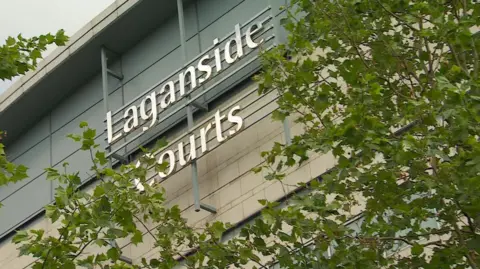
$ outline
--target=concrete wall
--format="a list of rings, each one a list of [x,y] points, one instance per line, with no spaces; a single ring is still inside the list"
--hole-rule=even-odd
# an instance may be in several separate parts
[[[105,115],[103,105],[101,75],[98,74],[51,110],[49,114],[38,119],[38,123],[34,126],[7,149],[8,157],[14,162],[29,167],[29,179],[0,188],[0,201],[5,206],[0,209],[0,238],[5,235],[43,210],[43,206],[52,201],[55,184],[46,180],[43,169],[50,166],[59,168],[65,162],[69,162],[71,171],[79,171],[83,180],[89,180],[88,171],[91,165],[89,156],[84,152],[78,151],[78,145],[65,136],[69,134],[82,132],[77,125],[82,121],[87,121],[91,127],[97,129],[97,142],[105,146],[104,122]],[[182,66],[183,62],[180,44],[178,19],[175,14],[165,23],[121,57],[121,61],[112,64],[110,68],[123,73],[125,77],[122,83],[113,78],[109,79],[109,98],[110,110],[118,109],[132,98],[140,94],[163,78]],[[277,12],[280,6],[285,4],[285,0],[198,0],[193,4],[185,7],[187,46],[187,58],[191,59],[207,48],[215,37],[221,38],[232,31],[235,24],[244,22],[269,5]]]

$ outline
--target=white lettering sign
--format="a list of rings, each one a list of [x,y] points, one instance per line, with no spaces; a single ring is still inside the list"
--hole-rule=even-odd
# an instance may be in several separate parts
[[[160,109],[164,110],[176,102],[178,97],[175,94],[175,81],[169,81],[160,87],[159,95],[157,98],[157,92],[154,91],[145,96],[139,107],[132,105],[125,110],[123,116],[123,128],[115,132],[112,124],[112,113],[108,112],[106,116],[107,132],[107,140],[109,144],[113,143],[123,136],[136,129],[143,123],[142,131],[146,131],[157,123],[159,110],[157,107],[157,100],[160,100]],[[188,90],[193,90],[201,85],[212,76],[213,68],[208,63],[209,59],[214,59],[214,66],[217,73],[222,70],[222,57],[220,48],[216,47],[212,56],[207,54],[201,57],[197,64],[188,67],[178,75],[180,98],[184,96]],[[244,53],[242,33],[240,25],[238,23],[235,27],[234,37],[226,42],[224,50],[224,59],[227,64],[232,64],[243,57]],[[252,49],[256,48],[264,41],[263,39],[257,42],[253,41],[253,36],[258,33],[263,27],[262,23],[258,22],[247,28],[245,35],[245,41],[247,46]],[[227,116],[216,115],[215,125],[226,117],[230,121],[237,123],[242,121],[239,117],[228,114]],[[217,128],[217,139],[220,143],[225,139]],[[214,39],[213,44],[218,46],[219,40]],[[165,158],[173,158],[170,156],[165,156]],[[205,145],[202,144],[202,150]]]
[[[225,115],[221,115],[219,109],[215,114],[214,120],[199,130],[200,143],[201,147],[200,148],[201,152],[197,156],[201,156],[209,150],[207,142],[208,142],[208,135],[214,125],[216,140],[220,143],[227,141],[228,137],[233,135],[242,129],[243,125],[243,118],[235,114],[241,109],[240,106],[235,106]],[[184,166],[189,162],[197,158],[196,134],[191,134],[188,140],[189,148],[187,155],[185,152],[185,146],[184,142],[179,142],[176,147],[174,147],[163,152],[159,156],[157,162],[160,164],[167,161],[169,165],[165,172],[159,172],[158,175],[161,179],[165,178],[172,174],[176,169],[177,163],[178,162],[179,169]],[[224,134],[224,130],[221,123],[226,119],[231,125],[228,135]],[[143,191],[144,187],[139,179],[135,179],[134,182],[136,187],[139,191]],[[146,183],[151,186],[156,182],[154,178],[147,181]],[[147,158],[154,158],[153,154],[147,154]],[[141,162],[137,161],[136,168],[140,167]],[[178,149],[177,154],[175,154],[174,148]]]

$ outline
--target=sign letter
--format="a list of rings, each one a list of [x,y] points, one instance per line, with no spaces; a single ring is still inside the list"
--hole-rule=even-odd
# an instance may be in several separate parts
[[[231,129],[229,132],[230,135],[232,135],[239,131],[242,128],[243,124],[243,120],[240,116],[236,116],[234,115],[237,111],[241,109],[240,106],[236,106],[232,108],[228,114],[228,121],[236,124],[236,130]]]
[[[124,132],[127,133],[138,126],[138,114],[137,107],[134,105],[133,105],[126,110],[124,114],[124,119],[126,120],[124,124]]]
[[[151,122],[149,126],[150,127],[143,127],[143,131],[145,131],[152,127],[155,123],[157,119],[157,105],[156,92],[154,91],[141,102],[140,109],[140,114],[143,120],[147,120],[151,117]],[[150,101],[151,105],[151,109],[149,114],[147,114],[147,108],[146,108],[148,99]]]
[[[169,150],[165,152],[159,157],[158,162],[160,164],[162,164],[164,161],[165,156],[168,155],[169,160],[168,161],[169,165],[167,173],[160,172],[158,173],[161,178],[164,178],[171,174],[175,169],[176,162],[174,152],[171,150]]]
[[[242,37],[239,24],[238,24],[236,25],[235,26],[235,39],[233,39],[227,42],[225,46],[225,60],[227,63],[231,64],[243,56],[243,50]],[[232,42],[235,42],[236,46],[236,54],[234,58],[232,57],[231,52]]]
[[[107,124],[107,136],[108,144],[110,144],[114,142],[122,136],[122,134],[121,133],[117,134],[113,137],[112,117],[111,112],[111,111],[109,111],[106,116]]]
[[[257,46],[265,40],[262,39],[257,43],[252,40],[252,36],[259,32],[263,27],[263,25],[259,22],[257,22],[249,27],[246,33],[246,40],[248,47],[252,48],[253,49],[257,47],[259,47]]]

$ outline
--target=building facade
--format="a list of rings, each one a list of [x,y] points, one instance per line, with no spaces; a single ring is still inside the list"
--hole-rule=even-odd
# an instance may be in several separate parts
[[[160,137],[166,137],[170,145],[154,157],[174,164],[159,178],[164,178],[160,185],[166,189],[169,204],[179,204],[185,218],[194,226],[216,220],[233,223],[242,223],[255,216],[261,210],[260,199],[277,200],[296,190],[290,186],[286,190],[278,183],[264,181],[262,174],[255,174],[250,170],[262,163],[260,152],[269,150],[275,142],[287,142],[294,135],[302,132],[302,126],[290,120],[281,123],[272,121],[270,114],[276,107],[276,91],[260,97],[252,77],[260,68],[258,52],[285,41],[286,35],[279,25],[280,18],[286,14],[279,8],[287,4],[287,0],[185,0],[181,1],[135,0],[118,0],[72,37],[67,46],[59,48],[43,61],[35,72],[30,72],[0,96],[0,129],[9,132],[5,141],[8,157],[12,162],[29,166],[29,179],[0,188],[0,201],[4,205],[0,210],[0,268],[18,269],[28,268],[34,258],[20,257],[11,239],[17,229],[41,228],[53,234],[55,227],[44,218],[44,206],[52,202],[56,183],[46,180],[45,167],[58,168],[68,161],[70,171],[79,171],[86,190],[96,183],[90,175],[91,160],[89,154],[79,150],[79,145],[65,136],[80,132],[79,123],[85,121],[98,132],[95,141],[104,147],[114,166],[122,162],[134,162],[139,153],[139,146],[148,146]],[[334,158],[329,155],[315,155],[299,168],[289,172],[285,180],[292,185],[318,177],[334,166]],[[136,263],[143,257],[148,259],[154,255],[153,238],[145,237],[143,243],[136,246],[120,242],[124,256]],[[354,218],[351,225],[359,225]]]

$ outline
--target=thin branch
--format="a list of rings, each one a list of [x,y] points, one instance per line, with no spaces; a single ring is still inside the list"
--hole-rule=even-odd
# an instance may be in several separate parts
[[[466,242],[465,242],[462,234],[458,226],[455,222],[455,219],[453,224],[452,222],[452,225],[455,229],[455,233],[456,233],[462,246],[466,246]],[[464,255],[467,260],[468,263],[472,269],[478,269],[478,267],[476,264],[475,260],[470,254],[467,249],[467,251]]]
[[[433,60],[434,54],[433,56],[429,47],[429,43],[426,37],[424,37],[423,40],[424,42],[424,46],[428,55],[428,68],[426,72],[430,86],[432,86],[433,78],[433,73],[434,75],[433,68]],[[423,17],[421,20],[421,28],[423,28]],[[421,50],[420,52],[422,52]],[[419,56],[420,58],[420,55]]]
[[[79,257],[83,252],[86,248],[87,247],[94,241],[96,240],[94,236],[93,238],[85,243],[86,244],[82,246],[78,252],[72,259],[72,261]],[[96,233],[98,235],[101,231],[103,228],[103,227],[99,229]]]
[[[304,97],[300,94],[298,94],[297,97],[299,97],[304,103],[307,107],[309,107],[312,112],[313,113],[314,113],[322,124],[323,126],[321,115],[319,115],[316,111]],[[284,69],[282,65],[278,64],[280,65],[278,65],[280,69],[284,75],[284,76],[288,77],[288,72]],[[305,82],[304,80],[305,84],[307,84],[306,81]],[[296,108],[297,112],[299,111]],[[305,116],[305,115],[301,113],[301,114]]]
[[[49,258],[49,256],[51,252],[52,248],[49,248],[46,254],[45,259],[43,262],[42,267],[42,269],[44,269],[47,262]],[[58,241],[62,241],[64,236],[66,236],[66,234],[68,231],[68,229],[65,229],[64,231],[59,237]],[[71,215],[74,215],[78,208],[78,206],[77,205],[73,211],[72,211]],[[68,228],[72,222],[72,220],[69,220],[66,226]],[[68,197],[69,199],[77,192],[73,192],[70,197]]]
[[[409,74],[414,77],[418,84],[418,85],[423,93],[424,90],[424,87],[423,87],[420,79],[415,72],[410,70],[406,61],[402,57],[402,63],[404,67],[408,74]],[[410,77],[409,78],[410,80]]]
[[[476,47],[476,45],[472,37],[471,41],[473,53],[474,59],[473,58],[474,65],[474,69],[473,78],[476,80],[478,77],[479,65],[479,61],[480,61]]]
[[[472,233],[475,234],[475,226],[472,220],[472,219],[467,212],[465,212],[459,202],[455,199],[454,198],[454,202],[455,204],[458,208],[461,213],[466,217],[468,224],[469,225],[467,225]]]
[[[231,252],[231,251],[227,249],[216,240],[212,240],[216,246],[223,250],[223,251],[230,252]],[[261,263],[253,259],[249,259],[252,261],[258,264],[261,268],[268,269],[268,267],[267,267]],[[214,236],[211,232],[207,230],[207,231],[212,237],[213,239],[214,237]]]
[[[406,22],[400,17],[391,11],[386,8],[381,2],[382,1],[377,0],[376,1],[381,7],[384,10],[389,14],[398,20],[403,25],[407,27],[413,31],[418,32],[418,29],[416,29],[412,26],[410,25]]]
[[[455,50],[451,44],[448,44],[448,46],[451,52],[452,53],[457,64],[462,70],[469,79],[471,79],[471,77],[468,71],[460,61],[457,54]]]
[[[139,217],[134,214],[131,214],[135,217],[134,218],[138,220],[146,230],[152,237],[154,239],[156,240],[154,241],[158,241],[158,239],[151,231],[146,225]]]

